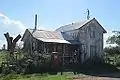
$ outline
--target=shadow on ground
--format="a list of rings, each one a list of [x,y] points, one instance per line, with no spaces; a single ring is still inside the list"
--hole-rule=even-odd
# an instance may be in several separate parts
[[[105,77],[116,78],[120,78],[120,70],[115,67],[115,66],[108,64],[98,64],[96,65],[95,65],[91,67],[87,68],[89,67],[85,68],[87,67],[82,67],[82,68],[79,72],[84,74],[94,76]]]

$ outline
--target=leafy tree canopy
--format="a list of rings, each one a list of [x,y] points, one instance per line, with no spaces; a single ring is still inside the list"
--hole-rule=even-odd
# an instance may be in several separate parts
[[[112,36],[108,37],[108,40],[106,42],[109,44],[118,44],[116,45],[120,46],[120,31],[113,31],[113,33],[116,33]]]

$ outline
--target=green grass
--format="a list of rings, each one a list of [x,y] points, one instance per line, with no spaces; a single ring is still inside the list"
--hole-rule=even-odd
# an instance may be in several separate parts
[[[27,75],[17,74],[10,74],[6,76],[2,76],[0,79],[1,80],[68,80],[72,79],[73,75],[73,73],[64,73],[64,75],[60,75],[60,73],[56,74],[58,75],[53,75],[45,74],[41,76],[41,74],[31,74]]]

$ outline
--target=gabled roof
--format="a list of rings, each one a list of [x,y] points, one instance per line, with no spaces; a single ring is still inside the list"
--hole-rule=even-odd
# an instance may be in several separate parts
[[[34,31],[34,29],[28,29],[28,30],[34,38],[38,39],[39,40],[45,42],[49,42],[60,43],[64,43],[71,44],[69,42],[64,39],[61,33],[61,32],[52,31],[38,30],[38,29]]]
[[[82,26],[88,22],[89,22],[89,20],[85,20],[85,21],[78,22],[74,22],[70,24],[62,26],[59,28],[54,31],[59,31],[63,32],[72,30],[80,28]]]
[[[81,21],[82,22],[76,22],[66,25],[62,26],[54,31],[57,31],[64,32],[73,30],[78,29],[82,27],[88,23],[94,20],[102,27],[104,33],[106,33],[106,31],[98,22],[94,17],[93,19]]]

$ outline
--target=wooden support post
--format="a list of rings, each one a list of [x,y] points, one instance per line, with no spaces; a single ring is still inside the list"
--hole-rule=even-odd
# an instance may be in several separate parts
[[[65,65],[64,60],[65,62],[64,56],[65,58],[65,44],[63,44],[63,67]]]
[[[43,43],[44,54],[45,53],[46,53],[45,43]]]

